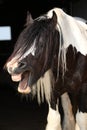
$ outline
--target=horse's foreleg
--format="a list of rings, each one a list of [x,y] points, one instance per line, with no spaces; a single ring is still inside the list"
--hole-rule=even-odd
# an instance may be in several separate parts
[[[87,130],[87,83],[84,83],[81,88],[79,94],[79,99],[78,110],[76,114],[76,120],[78,127],[79,125],[80,130]]]
[[[80,130],[80,129],[77,123],[76,122],[75,130]]]
[[[87,113],[83,112],[85,113],[77,111],[76,117],[77,125],[79,126],[80,130],[87,130]],[[78,128],[75,129],[78,130]]]
[[[64,109],[64,115],[63,126],[63,130],[75,130],[75,121],[72,109],[72,105],[69,97],[67,93],[65,93],[61,96],[63,111]]]
[[[49,110],[47,118],[47,123],[46,130],[62,130],[61,127],[61,119],[60,114],[58,108],[58,104],[56,110],[52,109],[50,105],[49,106]]]

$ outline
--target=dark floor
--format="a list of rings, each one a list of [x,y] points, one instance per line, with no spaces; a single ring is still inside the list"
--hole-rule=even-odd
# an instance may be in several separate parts
[[[25,97],[17,92],[15,88],[16,88],[16,84],[11,82],[10,78],[6,72],[4,72],[1,68],[0,75],[0,130],[44,130],[45,128],[46,123],[46,119],[48,108],[47,104],[45,103],[43,103],[39,106],[36,100],[35,98],[33,101],[28,97]]]

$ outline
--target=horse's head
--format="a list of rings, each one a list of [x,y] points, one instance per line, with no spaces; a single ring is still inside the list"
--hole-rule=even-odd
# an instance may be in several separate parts
[[[37,82],[39,78],[44,76],[44,75],[52,66],[54,61],[52,60],[55,58],[56,54],[56,50],[58,46],[58,44],[56,45],[58,42],[59,34],[57,28],[56,30],[57,21],[57,17],[55,12],[53,12],[53,14],[51,18],[47,18],[49,17],[46,15],[41,16],[34,20],[29,16],[28,20],[27,25],[20,35],[15,45],[14,50],[12,54],[7,61],[5,65],[6,68],[8,72],[11,76],[13,81],[17,81],[20,82],[19,85],[18,90],[23,93],[28,93],[31,91],[30,87]]]

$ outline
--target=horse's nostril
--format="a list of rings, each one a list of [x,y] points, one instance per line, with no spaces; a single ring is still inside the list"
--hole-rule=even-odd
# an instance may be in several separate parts
[[[27,62],[21,62],[18,64],[18,68],[25,68],[27,64],[25,63]]]
[[[11,67],[7,69],[10,74],[12,73],[12,67]]]

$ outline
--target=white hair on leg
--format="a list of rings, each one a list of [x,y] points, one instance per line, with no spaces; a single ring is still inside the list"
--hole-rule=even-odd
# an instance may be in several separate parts
[[[58,103],[56,106],[56,110],[52,109],[49,104],[49,110],[47,118],[47,121],[46,130],[62,130],[61,125],[61,119],[60,114],[58,108]]]
[[[82,113],[84,112],[79,112],[79,110],[78,110],[76,115],[76,119],[77,123],[80,128],[80,130],[87,130],[87,113],[86,112]]]
[[[75,130],[80,130],[80,129],[77,123],[76,122]]]

